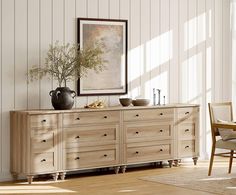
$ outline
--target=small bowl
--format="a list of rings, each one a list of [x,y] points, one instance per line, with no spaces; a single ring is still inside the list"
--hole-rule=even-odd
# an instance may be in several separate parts
[[[125,107],[130,105],[132,103],[132,99],[130,98],[119,98],[120,104]]]
[[[150,102],[150,100],[148,99],[135,99],[137,100],[133,100],[132,103],[134,106],[147,106]]]

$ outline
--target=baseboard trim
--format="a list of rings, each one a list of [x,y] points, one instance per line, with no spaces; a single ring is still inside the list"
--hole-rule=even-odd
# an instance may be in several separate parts
[[[12,181],[13,180],[12,176],[10,172],[0,172],[0,182],[7,181]]]

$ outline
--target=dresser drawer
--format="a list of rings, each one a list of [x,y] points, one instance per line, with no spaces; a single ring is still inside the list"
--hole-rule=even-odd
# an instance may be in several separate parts
[[[55,153],[53,152],[48,152],[46,153],[33,153],[32,156],[32,172],[36,173],[39,172],[51,172],[56,170],[55,161]]]
[[[78,169],[90,167],[109,166],[117,164],[117,160],[116,156],[117,156],[115,148],[110,150],[91,151],[85,152],[80,152],[66,153],[66,168],[67,170],[74,169]]]
[[[195,153],[195,140],[182,140],[184,141],[180,141],[179,144],[179,157],[192,157]]]
[[[44,129],[53,128],[57,128],[57,114],[46,114],[48,115],[44,114],[46,115],[31,115],[30,118],[30,126],[32,129],[36,128],[37,129]]]
[[[31,139],[31,149],[32,147],[34,152],[38,151],[36,152],[42,151],[42,152],[46,150],[52,150],[54,147],[55,143],[54,136],[55,138],[54,133],[55,132],[51,132],[49,133],[34,135]]]
[[[109,144],[115,144],[118,140],[118,125],[112,125],[96,126],[92,126],[92,125],[88,127],[79,127],[69,128],[63,129],[64,134],[65,146],[66,148],[70,148],[82,146],[91,146]]]
[[[141,147],[137,147],[127,148],[127,163],[134,163],[139,162],[152,161],[164,159],[171,157],[171,145],[169,144],[164,144],[162,145],[158,145]]]
[[[81,124],[87,124],[102,123],[106,123],[119,122],[119,115],[120,117],[119,111],[110,111],[108,112],[102,111],[100,112],[92,112],[74,113],[64,113],[63,116],[63,126],[71,126]]]
[[[199,109],[198,107],[188,107],[184,108],[179,108],[177,109],[178,119],[192,119],[198,117]]]
[[[179,125],[178,126],[178,135],[179,139],[194,139],[195,137],[195,123],[184,123]]]
[[[166,125],[149,124],[143,123],[145,124],[135,125],[126,125],[126,138],[128,143],[131,142],[139,142],[144,141],[157,140],[170,139],[171,137],[171,125],[166,124]]]
[[[134,110],[124,111],[124,121],[133,121],[150,120],[154,120],[169,121],[173,120],[174,116],[174,110],[172,109],[151,109],[145,110],[140,109],[142,110]]]

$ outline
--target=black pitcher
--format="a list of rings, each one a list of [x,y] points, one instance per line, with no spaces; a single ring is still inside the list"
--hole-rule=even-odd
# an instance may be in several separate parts
[[[56,89],[49,92],[49,94],[51,97],[51,101],[53,106],[55,110],[67,110],[72,108],[74,103],[74,99],[76,95],[76,92],[72,90],[71,90],[67,87],[57,87]]]

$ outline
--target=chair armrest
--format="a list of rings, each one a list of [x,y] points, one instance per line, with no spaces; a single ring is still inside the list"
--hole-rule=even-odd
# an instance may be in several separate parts
[[[212,126],[214,128],[221,128],[228,129],[232,129],[236,130],[236,123],[232,122],[222,123],[224,122],[220,122],[216,123],[213,123]]]

